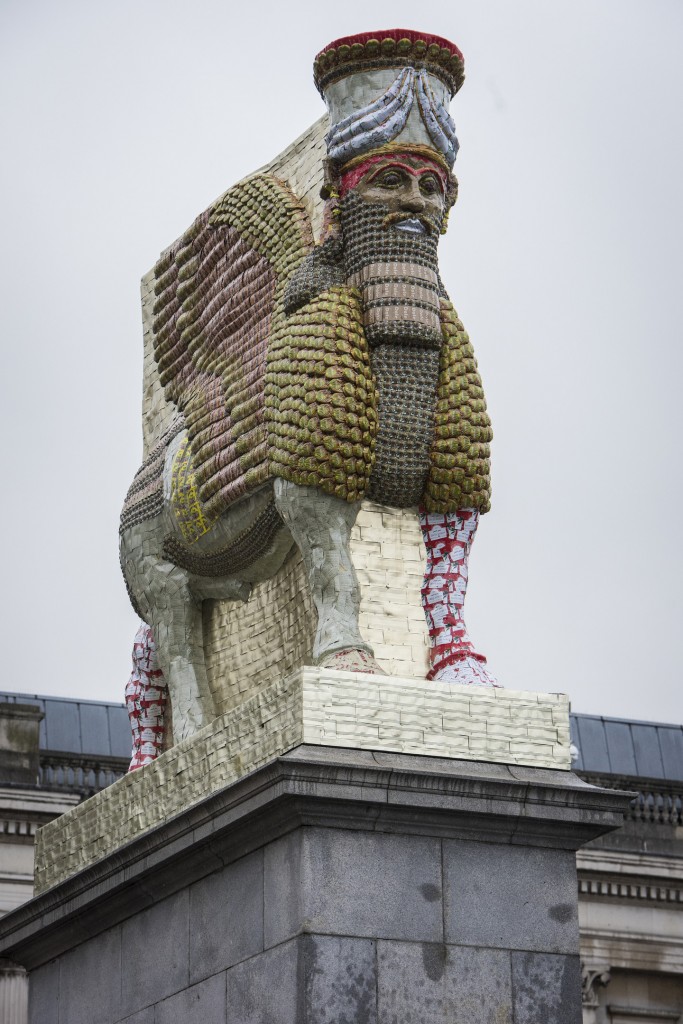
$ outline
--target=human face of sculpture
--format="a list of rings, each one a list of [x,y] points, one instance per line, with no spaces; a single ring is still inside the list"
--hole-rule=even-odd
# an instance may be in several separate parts
[[[444,173],[439,166],[424,158],[409,154],[393,154],[372,164],[355,186],[356,193],[367,202],[384,206],[387,211],[385,227],[412,234],[438,233],[444,216],[446,198]]]
[[[443,345],[439,298],[441,287],[438,274],[437,249],[444,216],[447,174],[435,161],[420,154],[400,151],[371,155],[342,174],[340,185],[340,233],[346,279],[351,286],[360,288],[366,337],[370,346],[392,343],[411,344],[415,342],[438,351]]]

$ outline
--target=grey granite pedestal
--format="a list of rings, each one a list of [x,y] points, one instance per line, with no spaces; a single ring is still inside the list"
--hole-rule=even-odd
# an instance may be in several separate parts
[[[581,1024],[575,849],[620,824],[629,796],[586,786],[572,772],[410,755],[301,745],[159,826],[39,896],[0,923],[0,954],[30,969],[30,1024],[331,1024]]]

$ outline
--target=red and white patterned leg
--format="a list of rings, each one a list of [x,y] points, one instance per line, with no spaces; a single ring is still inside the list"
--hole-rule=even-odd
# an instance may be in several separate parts
[[[133,669],[125,691],[125,700],[132,731],[132,757],[128,771],[132,771],[155,760],[161,752],[164,738],[164,720],[167,698],[167,687],[161,671],[157,666],[155,645],[151,628],[142,622],[135,638],[133,649]]]
[[[431,666],[427,679],[463,685],[476,685],[494,687],[499,685],[487,669],[485,657],[476,652],[468,636],[463,614],[466,592],[469,554],[480,514],[474,509],[462,509],[452,513],[430,513],[420,510],[419,519],[427,551],[427,562],[422,590],[422,601],[431,640],[430,662]]]

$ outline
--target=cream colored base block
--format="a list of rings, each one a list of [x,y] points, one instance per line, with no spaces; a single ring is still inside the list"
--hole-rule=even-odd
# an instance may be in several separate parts
[[[568,702],[566,696],[443,685],[416,680],[311,668],[304,668],[269,686],[143,768],[138,769],[38,831],[35,886],[39,893],[85,868],[150,829],[300,744],[367,749],[558,769],[570,769]]]
[[[217,715],[224,714],[311,660],[317,618],[301,557],[297,551],[272,579],[256,585],[248,602],[206,602],[204,610],[204,644],[208,676]],[[381,668],[391,676],[424,678],[428,670],[429,637],[420,598],[425,566],[425,552],[416,511],[394,510],[365,501],[351,533],[351,556],[361,589],[359,625],[362,638],[371,644]]]

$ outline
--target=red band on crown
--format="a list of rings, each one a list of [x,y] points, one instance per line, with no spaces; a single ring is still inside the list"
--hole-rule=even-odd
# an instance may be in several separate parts
[[[442,37],[417,31],[397,28],[393,29],[362,33],[340,38],[331,42],[316,55],[316,59],[323,53],[343,45],[350,46],[357,44],[363,45],[373,39],[379,40],[389,38],[398,41],[402,39],[409,39],[412,43],[422,40],[428,45],[435,44],[450,51],[452,55],[457,56],[463,59],[462,53],[455,44]]]

